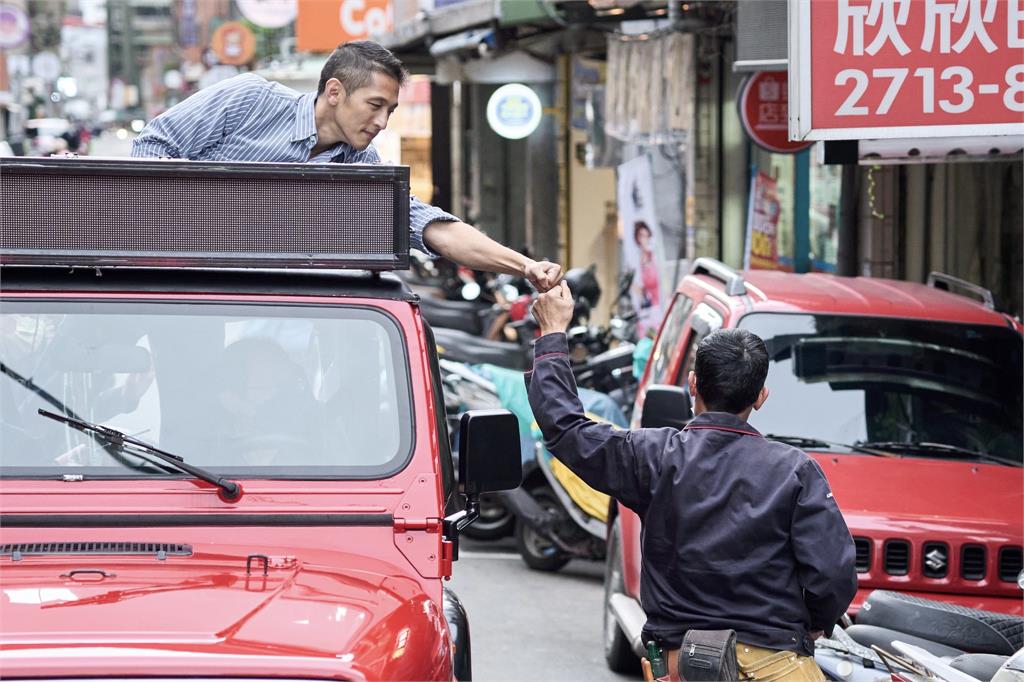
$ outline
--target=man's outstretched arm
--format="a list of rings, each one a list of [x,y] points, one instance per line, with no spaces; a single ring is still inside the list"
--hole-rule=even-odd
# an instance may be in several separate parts
[[[540,292],[548,291],[560,281],[562,276],[561,268],[558,264],[546,261],[535,261],[495,241],[476,228],[461,221],[433,221],[423,231],[424,242],[433,251],[456,263],[477,270],[525,276]]]

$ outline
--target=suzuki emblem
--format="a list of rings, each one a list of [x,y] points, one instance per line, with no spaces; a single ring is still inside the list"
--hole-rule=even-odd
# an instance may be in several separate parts
[[[946,567],[947,559],[944,551],[938,548],[934,548],[925,555],[925,562],[927,567],[932,570],[937,572],[942,570]]]

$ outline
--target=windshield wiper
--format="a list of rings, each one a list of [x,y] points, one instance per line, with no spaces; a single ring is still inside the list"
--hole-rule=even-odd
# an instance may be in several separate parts
[[[242,490],[239,484],[186,463],[182,457],[164,451],[116,429],[80,419],[56,414],[40,408],[37,412],[43,416],[65,424],[84,433],[98,436],[120,452],[139,456],[150,455],[177,469],[216,486],[223,491],[222,498],[230,502],[237,501],[241,496]]]
[[[989,454],[950,444],[921,441],[902,442],[894,441],[880,441],[878,442],[870,442],[858,443],[858,446],[877,448],[902,452],[914,452],[943,453],[968,457],[993,463],[1015,466],[1022,466],[1013,461],[993,456]]]
[[[57,409],[74,418],[79,418],[73,411],[62,402],[46,390],[34,383],[32,379],[24,376],[0,361],[0,373],[5,374],[20,385],[39,396],[46,402]]]
[[[888,457],[892,457],[896,455],[877,449],[877,444],[848,444],[823,440],[809,437],[771,434],[766,434],[765,438],[803,449],[808,448],[820,448],[824,447],[833,448],[843,448],[849,450],[877,456]]]

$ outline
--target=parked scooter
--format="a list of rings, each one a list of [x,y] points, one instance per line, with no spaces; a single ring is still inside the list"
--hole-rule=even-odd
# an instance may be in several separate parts
[[[461,415],[468,410],[499,408],[501,404],[494,384],[481,376],[463,363],[439,359],[445,402],[448,431],[453,457],[458,458],[459,449],[457,439]],[[480,496],[480,507],[478,520],[462,531],[466,536],[478,540],[495,540],[513,534],[516,518],[502,498],[498,494],[485,493]],[[459,468],[456,460],[454,470],[458,472]]]
[[[858,623],[836,628],[831,637],[817,640],[815,650],[815,660],[829,679],[853,682],[871,682],[895,680],[946,680],[950,682],[972,682],[993,680],[1013,655],[1021,662],[1020,652],[1024,646],[1024,617],[971,609],[877,589],[869,595],[856,619]],[[1024,673],[1017,665],[1022,677],[1016,678],[1008,671],[1006,679],[1024,679]]]
[[[592,488],[544,448],[542,435],[531,416],[524,386],[520,400],[503,401],[503,407],[515,411],[517,402],[525,402],[535,456],[524,462],[522,487],[500,494],[517,518],[515,532],[517,548],[525,563],[531,568],[542,571],[558,571],[574,558],[603,560],[606,548],[605,541],[609,500],[607,495]],[[621,409],[611,397],[596,391],[580,388],[579,395],[585,411],[591,419],[608,423],[626,429],[628,422]]]

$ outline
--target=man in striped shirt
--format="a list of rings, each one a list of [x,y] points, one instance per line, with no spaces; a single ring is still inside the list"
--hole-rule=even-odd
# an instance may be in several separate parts
[[[323,67],[317,92],[302,94],[249,72],[207,87],[152,120],[134,141],[131,156],[218,161],[380,163],[380,157],[372,143],[398,105],[399,91],[408,74],[392,52],[368,40],[339,45]],[[498,243],[451,214],[410,197],[411,246],[474,269],[520,275],[529,279],[540,291],[547,291],[561,279],[560,265],[545,261],[537,262]]]

